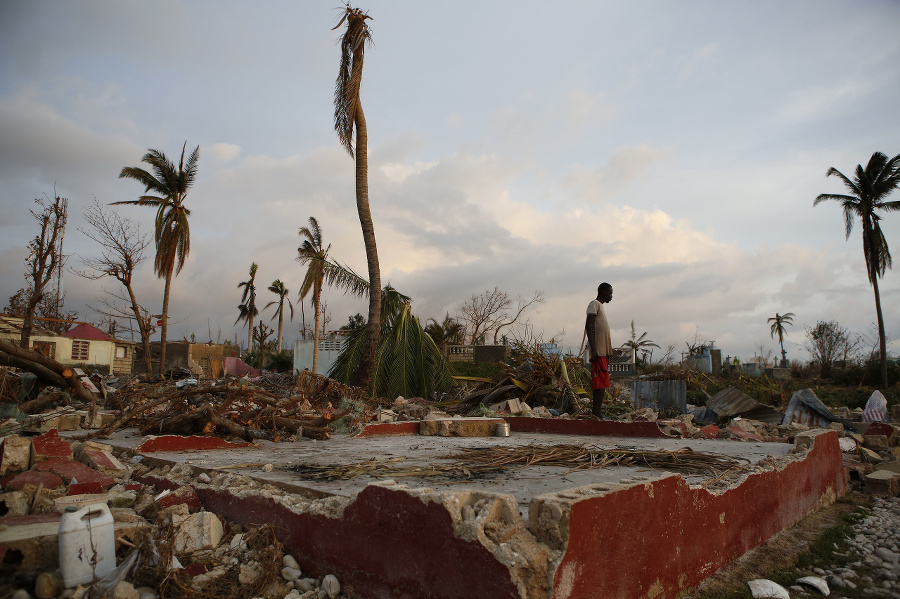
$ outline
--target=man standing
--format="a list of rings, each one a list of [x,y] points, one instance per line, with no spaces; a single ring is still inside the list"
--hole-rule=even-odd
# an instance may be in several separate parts
[[[590,350],[591,382],[593,394],[592,413],[601,418],[602,402],[606,389],[610,388],[609,360],[613,353],[610,334],[610,328],[602,304],[611,302],[613,295],[613,287],[608,283],[599,284],[597,298],[591,301],[587,309],[585,328]]]

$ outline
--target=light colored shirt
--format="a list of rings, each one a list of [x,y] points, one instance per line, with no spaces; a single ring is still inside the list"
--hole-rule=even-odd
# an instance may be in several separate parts
[[[596,315],[594,322],[594,347],[598,356],[610,356],[614,353],[611,342],[610,327],[601,302],[595,299],[591,301],[587,309],[587,315]],[[590,336],[590,331],[587,332]]]

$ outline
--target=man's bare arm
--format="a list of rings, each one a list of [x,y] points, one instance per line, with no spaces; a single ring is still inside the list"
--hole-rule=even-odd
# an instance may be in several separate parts
[[[597,348],[595,346],[595,330],[596,314],[588,314],[586,318],[585,328],[590,349],[590,359],[592,360],[598,356]]]

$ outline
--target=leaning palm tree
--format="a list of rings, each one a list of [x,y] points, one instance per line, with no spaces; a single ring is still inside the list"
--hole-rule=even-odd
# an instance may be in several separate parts
[[[186,141],[177,167],[161,152],[151,148],[141,159],[151,167],[152,172],[139,167],[124,167],[118,177],[134,179],[145,186],[145,194],[152,193],[156,195],[141,195],[138,200],[114,202],[113,204],[146,205],[157,209],[155,228],[156,255],[153,269],[159,278],[165,278],[161,326],[161,347],[159,371],[161,377],[165,372],[167,332],[170,289],[172,277],[180,273],[188,256],[190,248],[190,236],[188,220],[191,211],[184,206],[184,200],[196,177],[199,157],[199,145],[195,148],[185,162]]]
[[[309,227],[300,227],[299,234],[303,241],[298,250],[297,261],[308,267],[299,294],[301,301],[312,291],[312,302],[315,312],[313,363],[312,373],[317,372],[321,295],[322,289],[325,283],[342,289],[354,295],[363,296],[369,291],[369,283],[349,268],[329,259],[328,255],[331,245],[322,248],[322,232],[315,217],[309,217]]]
[[[631,322],[631,339],[625,342],[624,346],[632,348],[636,359],[638,356],[640,351],[642,351],[646,354],[653,350],[644,349],[652,347],[658,348],[661,347],[652,340],[646,338],[648,333],[644,332],[638,337],[635,330],[634,319]]]
[[[874,290],[880,347],[881,384],[886,387],[888,383],[887,372],[886,338],[878,284],[878,280],[892,264],[888,245],[879,223],[881,217],[877,211],[900,211],[900,201],[885,201],[886,197],[900,186],[900,154],[890,159],[882,152],[874,152],[864,170],[861,164],[857,166],[855,176],[852,180],[833,167],[828,170],[826,176],[836,176],[843,182],[850,194],[819,194],[814,202],[814,206],[825,200],[833,200],[842,203],[844,215],[846,238],[850,236],[855,216],[860,218],[862,225],[863,248],[868,278]]]
[[[255,277],[259,266],[253,261],[249,271],[250,278],[246,281],[239,283],[237,288],[243,288],[241,303],[238,307],[239,311],[239,315],[234,324],[242,320],[247,321],[249,331],[248,350],[252,351],[254,347],[253,323],[255,318],[259,312],[255,304],[256,296]]]
[[[282,349],[283,319],[285,301],[288,305],[290,310],[290,319],[293,320],[293,307],[291,301],[288,296],[289,292],[284,283],[277,279],[268,287],[268,291],[277,295],[278,300],[270,302],[264,307],[264,310],[274,305],[276,309],[273,319],[278,316],[277,345],[277,351],[281,353]]]
[[[781,314],[777,313],[774,318],[769,318],[767,322],[771,323],[770,337],[774,338],[776,334],[778,334],[782,357],[781,366],[782,368],[786,367],[786,353],[783,344],[783,338],[786,333],[785,329],[785,325],[792,325],[792,319],[795,315],[792,313]]]
[[[347,27],[341,38],[341,57],[334,95],[334,124],[341,144],[355,160],[356,172],[356,202],[366,251],[369,283],[376,290],[381,288],[379,264],[373,223],[369,206],[367,172],[367,133],[366,122],[360,99],[360,88],[363,70],[365,45],[371,42],[371,32],[366,22],[370,17],[360,9],[350,7],[348,2],[340,22],[333,29],[337,29],[346,21]],[[368,330],[362,362],[354,377],[354,383],[363,388],[368,387],[374,370],[381,313],[381,293],[370,293],[368,321],[372,326]],[[355,149],[353,141],[354,126],[356,130]]]

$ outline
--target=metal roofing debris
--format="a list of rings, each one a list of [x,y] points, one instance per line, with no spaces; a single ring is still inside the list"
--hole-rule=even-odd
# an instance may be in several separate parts
[[[720,419],[727,419],[739,416],[743,418],[779,425],[782,421],[782,413],[772,407],[761,404],[755,400],[734,387],[729,387],[719,392],[706,402],[706,406],[718,415]]]
[[[796,392],[792,396],[787,408],[782,424],[786,425],[794,422],[808,426],[815,426],[826,428],[833,422],[840,422],[847,431],[858,432],[848,421],[837,417],[824,405],[811,389],[807,388]]]
[[[632,402],[635,407],[648,407],[658,412],[666,408],[672,408],[683,414],[687,411],[686,398],[686,380],[666,380],[664,381],[634,381],[632,388]]]

